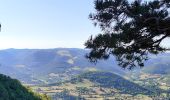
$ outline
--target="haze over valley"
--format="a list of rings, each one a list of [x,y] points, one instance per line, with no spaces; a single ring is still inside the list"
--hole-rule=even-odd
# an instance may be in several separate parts
[[[151,60],[149,60],[144,68],[131,70],[123,69],[117,65],[117,61],[114,61],[114,56],[107,61],[100,61],[96,64],[89,62],[85,57],[86,53],[88,53],[88,50],[73,48],[56,48],[54,49],[12,49],[0,50],[0,73],[4,74],[16,79],[20,80],[25,86],[29,86],[35,91],[39,93],[47,94],[55,100],[58,98],[62,98],[61,93],[65,92],[66,97],[71,97],[75,98],[80,96],[87,99],[91,95],[91,99],[96,97],[101,99],[105,97],[108,98],[124,98],[128,97],[133,98],[138,98],[138,99],[142,98],[141,93],[145,98],[149,98],[156,97],[159,93],[160,98],[164,93],[166,98],[170,90],[170,81],[169,77],[170,75],[169,60],[170,54],[168,53],[157,55],[159,56],[150,55]],[[87,93],[80,95],[78,90],[85,88]],[[104,94],[110,96],[103,96]],[[113,94],[110,94],[112,90]]]

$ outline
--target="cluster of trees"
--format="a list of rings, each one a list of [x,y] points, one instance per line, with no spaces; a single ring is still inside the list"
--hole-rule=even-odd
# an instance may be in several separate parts
[[[36,94],[34,93],[29,89],[21,85],[21,84],[18,80],[12,79],[11,78],[4,75],[0,75],[0,100],[50,100],[50,98],[49,98],[45,95]]]
[[[118,63],[121,67],[131,69],[137,66],[143,67],[144,65],[144,61],[148,60],[148,54],[157,54],[165,51],[170,50],[169,48],[164,48],[166,47],[161,46],[162,41],[166,38],[170,37],[170,0],[151,0],[147,1],[137,0],[132,1],[126,0],[95,0],[95,8],[96,12],[91,14],[90,15],[90,19],[94,22],[95,26],[99,26],[101,29],[101,33],[94,37],[92,35],[90,38],[85,44],[86,48],[91,49],[91,51],[87,56],[88,59],[93,62],[97,62],[97,60],[102,59],[108,59],[110,55],[114,55],[115,56]]]
[[[126,94],[136,95],[139,94],[150,95],[154,94],[153,92],[140,86],[139,85],[129,81],[115,74],[107,72],[88,72],[86,73],[81,75],[81,78],[87,79],[90,80],[90,81],[100,85],[102,87],[110,88],[114,88],[121,91],[121,93]]]
[[[85,100],[83,97],[79,96],[74,96],[70,95],[70,91],[65,89],[66,90],[61,91],[63,92],[57,93],[51,97],[54,99],[58,99],[57,100],[59,99],[64,100]]]

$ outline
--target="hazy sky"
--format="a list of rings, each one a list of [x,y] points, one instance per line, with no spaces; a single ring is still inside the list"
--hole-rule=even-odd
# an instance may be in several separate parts
[[[1,0],[0,5],[0,21],[2,25],[2,32],[0,32],[0,49],[13,48],[48,48],[67,47],[80,48],[84,48],[84,42],[88,39],[90,35],[99,33],[99,28],[95,28],[92,23],[93,22],[88,19],[89,12],[93,12],[94,8],[93,4],[93,0]],[[170,44],[167,40],[166,45]]]

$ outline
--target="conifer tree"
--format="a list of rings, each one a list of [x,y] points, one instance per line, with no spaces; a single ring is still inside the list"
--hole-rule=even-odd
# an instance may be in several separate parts
[[[90,49],[92,51],[85,56],[92,62],[96,62],[100,59],[108,59],[113,54],[121,67],[131,69],[138,66],[143,67],[144,65],[144,61],[148,60],[148,54],[157,54],[169,50],[169,48],[164,48],[166,47],[161,46],[162,41],[166,38],[170,37],[170,0],[159,0],[145,1],[139,0],[131,1],[131,2],[127,0],[96,0],[94,1],[95,7],[95,13],[90,13],[89,18],[93,21],[95,26],[99,26],[101,30],[101,33],[96,36],[92,36],[87,40],[85,44],[86,48]]]

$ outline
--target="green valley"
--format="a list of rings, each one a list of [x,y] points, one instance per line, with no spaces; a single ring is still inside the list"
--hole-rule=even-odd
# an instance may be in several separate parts
[[[34,86],[33,88],[36,92],[48,94],[50,96],[55,100],[61,99],[64,100],[106,100],[152,100],[159,99],[166,100],[170,99],[168,91],[164,91],[163,89],[154,87],[150,88],[148,88],[152,83],[149,84],[144,86],[136,81],[135,82],[137,83],[132,82],[113,73],[108,72],[94,71],[90,71],[92,72],[87,72],[76,77],[68,81],[52,84],[41,86]],[[159,89],[156,91],[154,90]],[[160,93],[161,91],[161,95]]]
[[[104,61],[100,61],[96,64],[91,63],[84,57],[88,50],[79,49],[73,48],[57,48],[55,49],[14,49],[0,50],[0,73],[7,75],[15,79],[17,79],[26,87],[28,87],[34,91],[34,93],[45,94],[52,98],[52,100],[87,100],[105,100],[103,99],[112,100],[168,100],[170,92],[170,82],[169,73],[170,69],[169,66],[170,64],[168,60],[170,53],[162,54],[157,56],[149,55],[152,59],[147,62],[145,68],[131,70],[131,71],[120,68],[117,63],[112,60]]]

